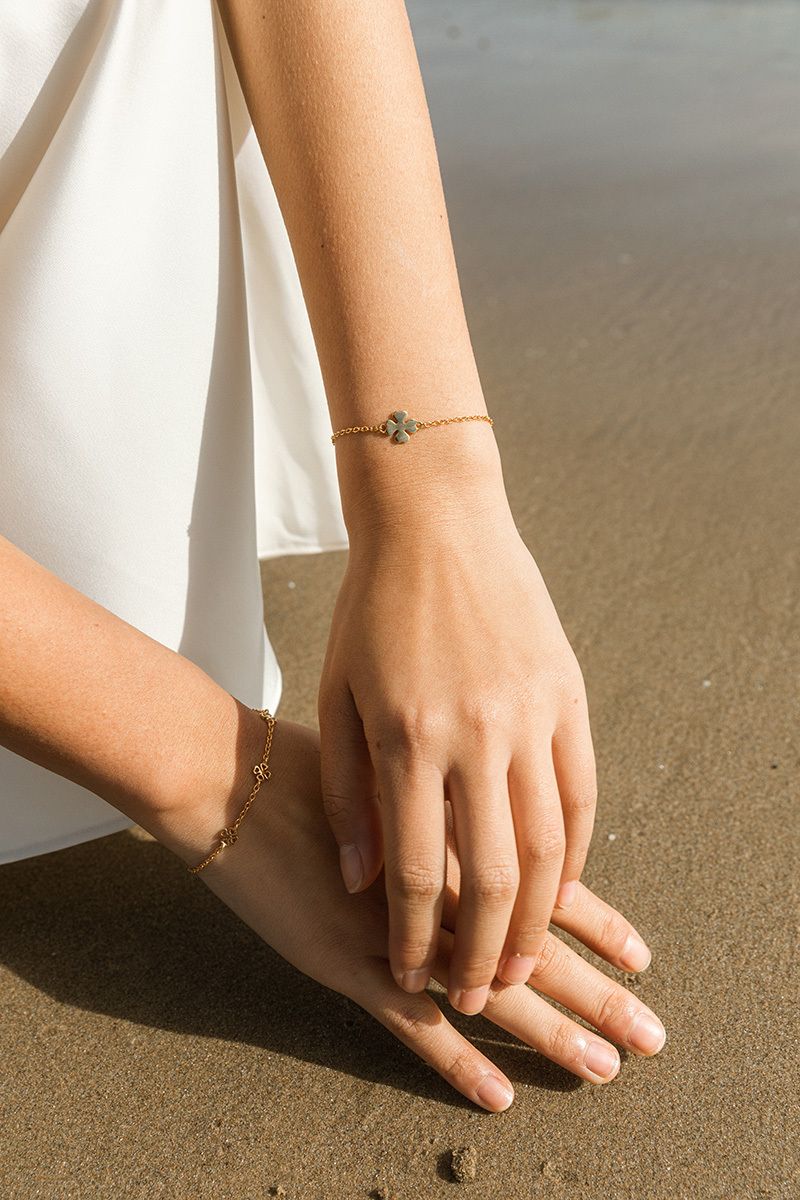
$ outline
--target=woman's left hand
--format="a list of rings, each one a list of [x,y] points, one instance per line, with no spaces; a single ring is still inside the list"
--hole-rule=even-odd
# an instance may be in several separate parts
[[[452,1004],[467,1015],[482,1010],[495,975],[509,983],[525,982],[539,960],[553,909],[571,904],[591,837],[596,796],[595,768],[583,679],[538,569],[515,528],[503,491],[464,483],[436,504],[406,501],[407,518],[356,528],[334,615],[320,690],[323,795],[329,820],[340,849],[343,874],[351,892],[371,884],[381,866],[381,833],[389,912],[389,957],[395,980],[409,993],[425,989],[434,960],[445,889],[445,798],[451,803],[463,879],[448,993]]]
[[[320,798],[318,735],[303,727],[280,721],[276,726],[271,763],[272,776],[243,822],[237,844],[216,858],[201,876],[214,892],[280,954],[306,974],[352,999],[375,1017],[465,1096],[492,1112],[507,1108],[513,1100],[513,1087],[501,1070],[453,1027],[430,993],[408,994],[393,980],[386,952],[388,917],[386,896],[381,883],[351,897],[341,887],[337,851],[325,821]],[[611,1041],[640,1054],[654,1054],[664,1041],[663,1026],[641,1001],[586,962],[548,931],[530,979],[537,989],[598,1028],[600,1037],[559,1012],[529,987],[493,983],[484,1012],[488,1018],[566,1069],[592,1083],[606,1082],[619,1071],[619,1056]],[[625,919],[579,884],[573,905],[553,918],[559,925],[615,966],[629,971],[634,960],[641,968],[650,960],[645,945]],[[446,987],[458,901],[458,866],[451,849],[448,862],[448,887],[433,974]]]

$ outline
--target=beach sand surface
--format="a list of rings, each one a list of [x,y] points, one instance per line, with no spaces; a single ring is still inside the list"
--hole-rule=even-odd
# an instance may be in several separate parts
[[[517,1102],[502,1116],[480,1113],[352,1003],[303,978],[262,944],[153,841],[133,832],[0,869],[0,1198],[101,1200],[110,1197],[228,1200],[473,1197],[477,1200],[795,1200],[800,1194],[798,705],[800,453],[800,6],[787,2],[461,0],[457,5],[415,0],[409,4],[435,127],[468,316],[517,522],[545,577],[586,676],[599,770],[600,806],[584,881],[631,919],[653,947],[653,965],[631,986],[664,1019],[669,1041],[655,1061],[625,1056],[618,1079],[603,1088],[581,1082],[480,1018],[453,1018],[515,1082]],[[264,563],[265,613],[286,677],[281,716],[314,724],[318,677],[343,554]],[[453,1181],[451,1151],[474,1146],[475,1180]]]

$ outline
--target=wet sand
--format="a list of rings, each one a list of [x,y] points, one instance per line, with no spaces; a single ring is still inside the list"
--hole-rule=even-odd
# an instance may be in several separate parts
[[[169,1198],[349,1200],[382,1193],[403,1200],[463,1194],[484,1200],[794,1198],[800,1195],[798,888],[798,514],[800,510],[800,262],[800,9],[792,3],[635,2],[414,3],[410,7],[431,104],[468,313],[517,521],[544,574],[587,677],[602,797],[585,881],[633,919],[653,947],[653,964],[634,987],[665,1021],[669,1042],[654,1062],[625,1057],[618,1080],[600,1089],[579,1081],[480,1019],[456,1019],[516,1083],[517,1102],[494,1118],[473,1109],[354,1005],[305,980],[267,949],[153,843],[130,833],[0,869],[0,1030],[2,1037],[0,1197]],[[264,564],[266,619],[286,675],[282,717],[314,722],[316,685],[342,554]],[[452,1181],[450,1153],[474,1145],[475,1180]]]

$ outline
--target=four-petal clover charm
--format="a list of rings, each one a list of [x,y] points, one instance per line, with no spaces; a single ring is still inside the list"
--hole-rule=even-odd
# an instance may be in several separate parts
[[[238,839],[238,834],[231,828],[226,827],[220,831],[218,836],[221,843],[225,846],[229,846],[235,844]]]
[[[387,419],[386,424],[386,433],[398,443],[406,443],[409,439],[409,435],[417,431],[418,423],[413,419],[409,419],[407,411],[396,411],[392,414],[394,419]]]

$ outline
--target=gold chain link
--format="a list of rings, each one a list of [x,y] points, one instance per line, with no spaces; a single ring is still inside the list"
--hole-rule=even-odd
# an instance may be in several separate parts
[[[267,735],[265,748],[261,760],[253,769],[253,773],[256,777],[256,781],[246,803],[233,825],[223,828],[218,834],[219,844],[205,860],[197,866],[187,868],[190,873],[198,873],[215,859],[226,846],[234,844],[238,839],[238,831],[242,821],[252,805],[260,789],[262,783],[271,777],[268,763],[275,724],[275,718],[266,710],[254,710],[265,722],[267,726]]]
[[[415,421],[417,429],[431,428],[439,426],[468,421],[483,421],[493,426],[494,422],[487,414],[462,416],[426,421]],[[350,427],[339,430],[332,434],[331,439],[332,443],[342,436],[359,433],[373,432],[387,434],[387,424],[384,422],[379,425],[371,426]]]
[[[418,428],[427,428],[468,421],[484,421],[493,427],[494,421],[487,415],[468,415],[428,421],[416,421]]]
[[[334,433],[331,438],[331,442],[335,443],[336,439],[347,434],[373,432],[386,433],[386,424],[385,422],[377,426],[365,426],[345,428]]]

